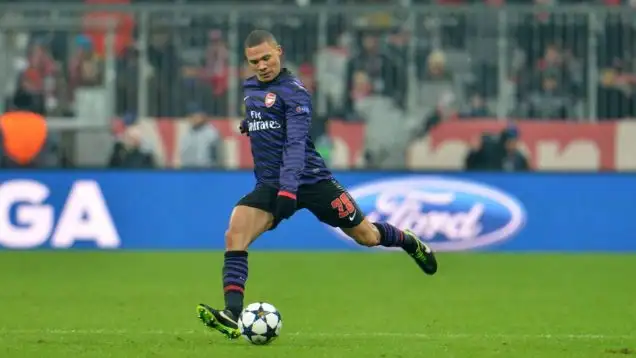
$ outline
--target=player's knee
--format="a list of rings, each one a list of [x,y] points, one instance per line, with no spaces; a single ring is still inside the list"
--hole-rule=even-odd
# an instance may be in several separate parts
[[[247,235],[239,229],[230,227],[225,234],[225,245],[227,251],[244,251],[248,248],[250,241]]]
[[[363,246],[370,247],[377,246],[379,243],[379,239],[378,235],[377,230],[373,224],[365,220],[359,225],[355,227],[350,229],[344,230],[347,234],[359,244]]]

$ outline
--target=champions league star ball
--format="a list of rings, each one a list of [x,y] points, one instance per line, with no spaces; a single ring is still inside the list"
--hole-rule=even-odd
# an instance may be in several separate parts
[[[251,343],[257,345],[264,345],[270,343],[279,336],[282,325],[282,320],[280,312],[271,304],[262,302],[256,302],[248,305],[242,312],[238,321],[238,327],[242,336]]]

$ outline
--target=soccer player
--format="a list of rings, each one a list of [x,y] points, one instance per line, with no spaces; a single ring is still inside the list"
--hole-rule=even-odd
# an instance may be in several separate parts
[[[298,209],[308,209],[322,222],[341,229],[359,244],[365,246],[401,247],[426,274],[433,275],[437,270],[437,263],[433,251],[413,233],[401,230],[387,223],[372,223],[366,219],[355,201],[333,176],[316,150],[308,133],[311,125],[312,103],[310,95],[299,80],[285,68],[281,68],[282,49],[272,34],[262,30],[255,30],[249,34],[245,41],[245,55],[250,67],[257,74],[245,80],[243,84],[245,107],[245,117],[240,127],[241,132],[249,136],[254,163],[254,171],[257,183],[254,190],[239,200],[231,215],[229,225],[225,235],[226,249],[222,273],[225,307],[219,310],[202,303],[197,306],[198,317],[207,326],[233,339],[241,336],[236,322],[243,308],[244,291],[248,274],[248,246],[266,231],[274,229],[282,220],[289,219]]]

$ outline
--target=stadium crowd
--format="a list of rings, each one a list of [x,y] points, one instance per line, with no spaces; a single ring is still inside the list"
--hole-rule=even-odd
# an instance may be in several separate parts
[[[241,108],[230,108],[231,103],[241,103],[241,92],[229,80],[235,77],[237,82],[250,75],[242,63],[242,38],[255,27],[266,27],[276,35],[284,48],[287,67],[297,74],[314,94],[316,112],[314,138],[329,145],[323,129],[331,118],[364,122],[367,126],[367,155],[371,162],[389,148],[423,135],[440,121],[500,117],[566,121],[632,118],[636,111],[635,25],[626,14],[590,9],[596,14],[553,11],[561,4],[580,4],[584,1],[534,1],[543,11],[508,11],[504,25],[495,20],[498,7],[507,4],[530,4],[530,1],[507,1],[487,0],[481,9],[412,13],[398,7],[392,12],[330,14],[322,27],[320,15],[310,10],[281,17],[279,13],[239,16],[235,43],[229,42],[230,20],[227,15],[158,13],[151,16],[147,46],[142,51],[135,17],[117,35],[123,37],[116,59],[116,114],[133,124],[141,106],[149,117],[180,118],[188,116],[225,118],[241,114]],[[0,84],[5,96],[5,109],[23,108],[52,117],[72,117],[74,113],[74,90],[81,87],[102,86],[105,76],[103,50],[95,42],[95,37],[79,30],[6,30],[0,37]],[[314,1],[310,3],[343,3],[388,4],[392,1]],[[138,104],[140,86],[145,86],[148,94],[146,103]],[[477,1],[441,0],[442,5],[473,4]],[[607,0],[594,5],[617,6],[617,1]],[[139,83],[139,71],[147,74],[145,83]],[[304,6],[304,2],[288,1],[288,6]],[[405,3],[428,4],[432,2],[412,0]],[[27,16],[19,13],[4,13],[3,16]],[[139,62],[140,53],[145,53],[146,63]],[[214,142],[214,134],[204,137]]]

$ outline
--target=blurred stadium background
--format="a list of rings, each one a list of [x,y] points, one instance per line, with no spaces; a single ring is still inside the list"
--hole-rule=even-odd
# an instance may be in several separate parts
[[[52,133],[36,167],[177,167],[250,168],[249,142],[235,130],[242,115],[240,81],[250,73],[244,66],[242,39],[255,27],[272,30],[284,48],[287,66],[301,77],[314,94],[316,116],[312,135],[333,168],[543,170],[636,170],[634,118],[636,114],[636,28],[631,0],[576,1],[360,0],[356,1],[312,0],[222,3],[213,1],[167,1],[100,0],[70,1],[44,7],[33,1],[3,1],[0,5],[0,90],[2,111],[25,109],[45,115]],[[203,135],[189,131],[197,123],[210,121]],[[193,152],[202,147],[211,147],[208,156],[194,158]],[[506,141],[504,154],[496,151],[497,141]]]

